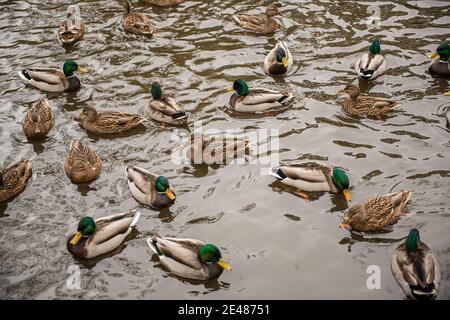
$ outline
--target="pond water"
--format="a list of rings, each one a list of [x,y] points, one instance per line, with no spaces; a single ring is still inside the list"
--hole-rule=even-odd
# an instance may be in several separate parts
[[[263,12],[270,1],[188,1],[171,8],[156,8],[134,0],[134,10],[147,13],[161,34],[152,39],[126,34],[121,23],[124,8],[116,1],[0,1],[1,56],[0,81],[0,165],[7,166],[22,159],[32,159],[33,178],[20,196],[0,208],[0,298],[5,299],[186,299],[402,299],[404,295],[390,272],[390,253],[403,241],[410,228],[416,227],[441,263],[442,277],[439,299],[450,298],[449,262],[450,257],[450,132],[443,115],[450,102],[442,93],[449,90],[449,81],[427,75],[429,60],[425,55],[450,38],[450,3],[446,1],[380,1],[375,3],[360,1],[282,1],[283,28],[270,36],[253,35],[239,28],[232,19],[232,14],[239,11]],[[279,160],[317,160],[350,169],[353,201],[348,205],[340,195],[325,194],[305,200],[291,193],[262,170],[259,161],[210,167],[173,162],[173,154],[200,120],[204,130],[279,130]],[[190,113],[188,126],[179,128],[161,125],[149,119],[138,133],[109,138],[87,135],[74,120],[85,105],[92,104],[101,110],[112,110],[143,114],[150,96],[151,83],[156,80]],[[217,244],[234,270],[224,272],[219,279],[202,283],[171,278],[151,254],[145,239],[153,234],[200,239]],[[79,76],[83,85],[77,93],[46,96],[56,117],[56,124],[45,141],[29,143],[20,127],[25,111],[43,94],[20,81],[16,72],[26,66],[60,67],[69,57],[91,71]],[[353,118],[344,114],[336,103],[336,91],[349,83],[358,83],[352,66],[359,56],[366,51],[373,36],[379,37],[388,65],[387,72],[372,83],[362,86],[364,92],[401,101],[403,105],[386,120]],[[66,250],[66,239],[83,215],[101,216],[125,211],[139,207],[142,215],[136,230],[125,244],[108,256],[86,262],[76,260]],[[374,196],[406,189],[413,191],[407,214],[385,232],[372,235],[354,235],[337,227],[348,206]],[[296,96],[293,105],[285,111],[254,116],[238,116],[227,109],[230,94],[225,91],[239,77],[251,85],[288,90]],[[141,207],[132,197],[127,186],[124,168],[125,164],[134,164],[167,176],[177,193],[176,204],[160,211]],[[64,173],[63,164],[71,140],[83,138],[103,157],[103,171],[99,178],[89,185],[73,185]],[[72,2],[80,6],[87,28],[83,40],[68,48],[62,47],[57,37],[57,25]],[[295,59],[295,67],[291,76],[275,79],[266,75],[263,69],[263,59],[278,39],[285,39]],[[372,290],[367,289],[367,268],[372,265],[381,267],[381,288]],[[66,285],[77,269],[81,277],[80,289]],[[380,18],[368,23],[370,16]]]

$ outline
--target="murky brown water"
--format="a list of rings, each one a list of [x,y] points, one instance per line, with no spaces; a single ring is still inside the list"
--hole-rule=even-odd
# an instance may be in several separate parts
[[[450,100],[441,94],[450,87],[448,81],[430,78],[426,71],[429,62],[425,55],[441,42],[450,38],[450,3],[446,1],[409,1],[379,2],[381,24],[368,29],[366,19],[374,12],[367,2],[301,1],[284,1],[284,28],[272,37],[254,36],[239,29],[230,17],[234,12],[265,7],[269,1],[188,1],[174,8],[157,9],[135,1],[135,8],[148,14],[160,30],[160,38],[145,39],[124,33],[121,22],[123,8],[117,1],[77,1],[87,25],[85,39],[66,51],[57,40],[57,25],[71,1],[0,1],[1,57],[0,164],[6,165],[31,157],[34,174],[25,192],[0,210],[0,298],[131,298],[144,299],[171,298],[274,298],[401,299],[403,295],[390,272],[388,256],[412,227],[418,227],[425,242],[432,248],[442,266],[441,299],[450,297],[449,265],[450,261],[450,132],[442,115]],[[316,159],[351,169],[353,203],[394,190],[409,189],[414,191],[408,214],[392,227],[390,232],[360,238],[337,227],[347,206],[339,196],[326,194],[309,203],[281,189],[269,175],[261,175],[258,164],[205,167],[172,164],[171,151],[181,143],[170,138],[189,133],[187,128],[176,129],[148,121],[145,132],[111,139],[89,136],[87,140],[102,156],[104,169],[99,179],[88,186],[76,186],[64,175],[63,164],[70,141],[87,135],[73,119],[89,101],[99,108],[143,113],[153,80],[159,80],[191,114],[190,128],[194,120],[202,120],[205,129],[245,128],[250,129],[280,129],[281,159]],[[169,176],[178,196],[175,206],[159,212],[143,208],[137,231],[120,251],[89,263],[78,262],[65,250],[66,237],[84,214],[100,216],[139,207],[128,191],[123,167],[130,162]],[[80,76],[83,86],[76,94],[48,95],[57,122],[46,141],[34,144],[27,142],[20,124],[28,107],[41,96],[39,92],[23,85],[15,73],[23,66],[59,66],[69,57],[90,69],[90,73]],[[233,267],[216,281],[193,283],[172,278],[152,260],[145,238],[154,234],[197,238],[218,244]],[[373,35],[379,36],[388,64],[388,71],[364,91],[402,100],[401,110],[385,121],[349,118],[335,105],[335,92],[345,84],[356,81],[352,66],[358,55],[366,50]],[[237,78],[242,78],[252,85],[289,89],[297,96],[293,107],[282,113],[260,117],[236,117],[225,109],[230,95],[223,91]],[[297,62],[293,76],[274,80],[264,74],[262,62],[278,38],[285,38]],[[381,290],[368,290],[366,268],[377,264],[381,269]],[[72,264],[81,267],[81,290],[69,289],[65,284]]]

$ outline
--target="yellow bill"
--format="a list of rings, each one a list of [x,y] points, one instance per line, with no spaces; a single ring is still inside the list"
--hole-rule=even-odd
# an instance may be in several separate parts
[[[348,189],[344,189],[343,191],[343,195],[346,201],[349,202],[352,200],[351,194],[350,193]]]
[[[438,56],[440,55],[436,52],[432,52],[434,53],[430,53],[428,56],[429,59],[433,59],[437,57]]]
[[[234,91],[234,88],[230,87],[232,88],[229,88],[225,91],[229,92]]]
[[[449,96],[450,96],[450,91],[445,93],[444,94],[444,95]]]
[[[81,232],[77,231],[75,235],[70,242],[70,244],[75,245],[78,243],[82,236]]]
[[[167,189],[165,193],[166,193],[167,197],[168,196],[170,200],[174,200],[176,197],[172,190],[168,189]]]
[[[80,66],[78,66],[77,71],[78,72],[82,73],[86,73],[89,71],[87,69]]]
[[[221,259],[217,262],[219,266],[221,266],[223,269],[228,271],[231,270],[231,266],[224,261],[223,258],[219,258]]]
[[[288,58],[284,57],[283,56],[282,61],[283,66],[287,68],[288,66],[287,59]]]

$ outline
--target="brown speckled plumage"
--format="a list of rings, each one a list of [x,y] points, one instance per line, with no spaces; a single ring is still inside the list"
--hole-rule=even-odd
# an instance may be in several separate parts
[[[26,114],[23,120],[22,125],[24,132],[28,139],[37,139],[45,137],[53,127],[55,122],[54,115],[51,110],[49,106],[48,102],[46,98],[42,98],[34,104]]]
[[[343,219],[345,224],[348,224],[352,230],[366,232],[372,232],[379,231],[397,221],[400,217],[411,195],[411,191],[400,191],[402,192],[388,194],[378,197],[371,198],[361,203],[356,204],[349,208],[346,215]]]
[[[28,160],[23,160],[9,167],[4,169],[0,169],[0,203],[8,201],[15,197],[22,192],[23,192],[26,187],[28,181],[31,177],[32,173],[31,162]]]
[[[92,106],[86,106],[83,111],[79,116],[78,120],[80,123],[81,127],[90,132],[100,134],[109,134],[122,132],[133,129],[138,126],[145,121],[144,117],[140,116],[140,115],[109,111],[105,112],[99,112]]]
[[[360,95],[360,91],[357,85],[349,84],[343,90],[338,91],[340,103],[343,110],[347,113],[351,115],[362,117],[367,116],[379,116],[387,114],[400,105],[397,101],[381,98],[370,96],[364,96]]]
[[[102,163],[101,159],[97,153],[90,148],[84,143],[80,140],[71,143],[69,153],[65,161],[64,165],[64,169],[68,177],[75,183],[86,183],[95,180],[100,175],[102,167]]]

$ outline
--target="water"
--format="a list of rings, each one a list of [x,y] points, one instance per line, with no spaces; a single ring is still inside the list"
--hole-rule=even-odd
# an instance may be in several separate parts
[[[411,1],[377,2],[378,9],[367,2],[301,1],[283,1],[284,28],[272,36],[254,36],[236,27],[230,15],[243,10],[262,11],[269,1],[188,1],[176,7],[159,9],[134,1],[134,9],[148,14],[161,33],[159,38],[146,39],[124,33],[121,23],[122,7],[117,1],[78,1],[87,28],[83,41],[65,50],[57,39],[57,25],[71,1],[1,1],[0,120],[1,145],[0,163],[5,166],[25,158],[32,159],[34,174],[25,191],[16,199],[0,209],[0,298],[8,299],[92,298],[96,299],[125,298],[150,299],[171,298],[225,299],[265,298],[402,299],[403,295],[389,270],[389,255],[413,226],[420,229],[423,241],[430,246],[442,266],[441,299],[450,298],[449,264],[450,162],[450,133],[443,114],[450,101],[442,93],[449,90],[449,81],[431,78],[426,72],[429,62],[425,55],[450,37],[450,4],[445,1]],[[195,120],[201,120],[205,129],[280,129],[280,159],[313,159],[350,168],[354,203],[395,190],[408,189],[414,190],[407,214],[386,233],[360,237],[337,227],[347,207],[340,196],[328,194],[306,201],[287,192],[268,175],[261,175],[260,165],[252,164],[209,167],[173,164],[171,154],[181,143],[173,138],[189,133],[188,128],[172,128],[149,121],[144,132],[112,138],[87,137],[87,141],[103,158],[103,171],[99,179],[87,186],[76,186],[64,175],[63,164],[70,141],[87,136],[73,119],[88,102],[103,110],[117,110],[142,114],[150,95],[151,83],[156,80],[191,113],[189,131]],[[135,164],[168,176],[178,195],[175,205],[160,212],[142,208],[138,228],[124,246],[107,256],[87,263],[75,260],[65,249],[66,238],[84,214],[101,216],[139,207],[129,193],[124,172],[124,164]],[[80,76],[82,87],[76,94],[47,95],[57,123],[44,142],[27,143],[20,124],[27,109],[42,94],[20,82],[16,72],[24,66],[59,66],[70,57],[91,71]],[[197,238],[217,244],[233,269],[216,280],[205,283],[183,281],[169,276],[151,256],[145,238],[154,234]],[[347,117],[335,103],[335,92],[348,83],[357,82],[352,66],[358,55],[367,50],[370,37],[379,36],[388,64],[388,72],[363,90],[372,94],[395,98],[403,103],[402,108],[385,121]],[[225,91],[237,77],[254,86],[288,88],[297,96],[294,105],[282,113],[251,117],[236,116],[226,109],[230,94]],[[295,73],[287,78],[274,79],[264,74],[262,62],[279,37],[286,39],[296,60]],[[367,290],[367,267],[378,265],[381,271],[381,289]],[[78,289],[66,285],[79,266],[82,286]],[[367,27],[367,18],[379,13],[381,20]]]

